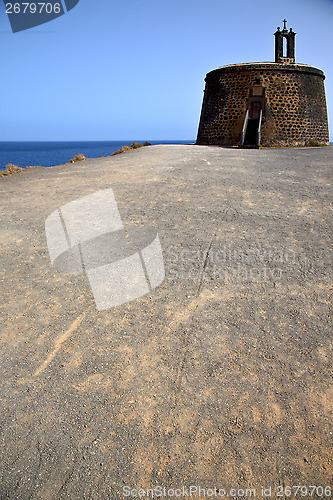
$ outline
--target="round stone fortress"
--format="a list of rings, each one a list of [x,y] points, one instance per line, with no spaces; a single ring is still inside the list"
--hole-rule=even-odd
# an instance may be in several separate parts
[[[197,139],[197,144],[246,147],[303,146],[313,141],[329,145],[328,123],[324,83],[325,76],[322,71],[308,65],[295,63],[295,32],[286,29],[286,20],[284,20],[284,30],[278,28],[275,34],[275,62],[247,63],[223,66],[208,73],[205,80],[206,84]],[[287,55],[283,55],[283,39],[287,39]]]

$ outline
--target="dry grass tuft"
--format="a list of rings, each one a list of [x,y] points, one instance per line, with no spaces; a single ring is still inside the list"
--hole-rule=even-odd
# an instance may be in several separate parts
[[[138,142],[133,142],[130,146],[128,145],[123,146],[119,149],[110,155],[108,156],[113,156],[119,154],[135,149],[142,148],[140,147],[150,146],[151,144],[146,141],[145,140],[142,144]]]
[[[18,173],[24,170],[24,169],[17,166],[13,164],[9,163],[6,166],[6,170],[2,171],[0,171],[0,176],[4,176],[13,174]]]
[[[75,156],[66,163],[73,163],[86,160],[86,156],[85,158],[84,154],[78,154]]]

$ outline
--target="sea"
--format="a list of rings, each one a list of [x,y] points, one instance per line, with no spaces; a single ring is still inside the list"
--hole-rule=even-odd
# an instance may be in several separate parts
[[[0,170],[4,170],[9,162],[10,163],[23,168],[27,166],[41,166],[48,167],[66,163],[77,154],[82,153],[87,158],[97,158],[101,156],[106,156],[111,154],[124,145],[129,145],[135,142],[144,142],[144,140],[138,140],[133,140],[114,141],[66,142],[6,142],[0,141]],[[159,140],[146,140],[152,144],[194,144],[196,140],[175,140],[171,141]]]

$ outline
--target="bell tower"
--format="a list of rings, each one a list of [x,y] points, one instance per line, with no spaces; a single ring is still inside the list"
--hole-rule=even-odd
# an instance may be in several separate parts
[[[292,27],[288,32],[286,25],[288,20],[284,19],[283,24],[284,22],[284,27],[282,32],[279,26],[274,34],[275,36],[275,63],[295,63],[295,37],[296,33],[292,31]],[[287,52],[285,56],[284,54],[283,45],[284,37],[287,42]]]

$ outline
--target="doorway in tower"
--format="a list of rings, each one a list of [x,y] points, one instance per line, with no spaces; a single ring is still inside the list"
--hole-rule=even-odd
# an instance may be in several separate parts
[[[265,88],[260,84],[260,80],[255,83],[250,89],[245,118],[241,135],[240,147],[245,147],[256,148],[260,146],[260,136],[262,120],[264,115]]]

